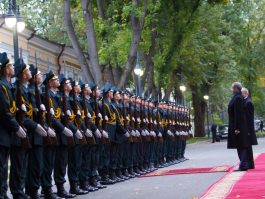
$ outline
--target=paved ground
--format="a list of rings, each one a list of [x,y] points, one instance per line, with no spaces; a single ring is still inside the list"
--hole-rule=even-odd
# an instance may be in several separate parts
[[[76,197],[79,199],[91,198],[96,199],[148,199],[191,199],[199,197],[212,184],[224,175],[226,173],[209,173],[207,174],[186,174],[156,177],[137,178],[129,180],[125,182],[109,186],[106,189],[83,196]],[[234,165],[238,162],[236,150],[227,150],[225,141],[213,144],[208,142],[204,142],[196,144],[187,145],[186,156],[190,160],[170,167],[167,167],[171,169],[180,168],[201,167],[205,167],[227,165]],[[265,138],[259,140],[259,145],[254,147],[254,153],[258,153],[265,152]],[[67,184],[65,188],[69,189],[69,184]]]
[[[149,198],[156,199],[191,199],[199,196],[212,184],[226,173],[214,173],[212,174],[187,174],[167,176],[157,177],[140,178],[132,179],[128,181],[110,186],[106,189],[98,192],[88,194],[87,196],[79,197],[77,198],[110,199],[120,199],[118,198],[127,199],[145,199]],[[180,164],[171,166],[170,168],[206,167],[210,166],[233,165],[237,163],[237,155],[235,150],[226,150],[226,142],[217,143],[213,144],[205,142],[203,143],[188,145],[186,155],[190,160]],[[254,147],[254,152],[257,153],[265,152],[264,143],[265,145],[265,139],[260,139],[258,147]]]

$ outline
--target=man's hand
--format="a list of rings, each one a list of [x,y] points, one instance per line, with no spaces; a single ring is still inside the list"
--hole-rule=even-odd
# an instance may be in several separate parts
[[[235,130],[235,134],[237,135],[241,132],[239,130]]]

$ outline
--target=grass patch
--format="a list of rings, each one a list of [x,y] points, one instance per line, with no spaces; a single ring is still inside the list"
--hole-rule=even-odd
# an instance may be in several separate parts
[[[265,137],[265,132],[263,131],[264,132],[259,131],[257,132],[256,133],[257,137]]]
[[[200,142],[204,141],[208,141],[211,139],[206,136],[204,137],[193,137],[193,138],[188,140],[187,143],[187,144],[191,144]]]

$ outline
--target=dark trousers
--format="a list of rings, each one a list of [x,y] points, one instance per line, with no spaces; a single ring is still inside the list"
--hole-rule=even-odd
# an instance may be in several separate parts
[[[38,190],[41,184],[41,177],[43,165],[43,147],[41,146],[31,146],[33,147],[29,150],[28,157],[28,165],[27,169],[26,186],[26,190],[29,192]]]
[[[81,152],[82,154],[82,158],[81,169],[79,175],[79,180],[82,182],[88,181],[90,176],[91,176],[92,166],[91,164],[92,160],[92,146],[85,145],[84,147],[83,145],[83,148]]]
[[[6,197],[8,186],[7,187],[8,171],[8,159],[10,151],[10,148],[8,147],[0,146],[0,199],[4,199]]]
[[[65,177],[66,173],[66,169],[68,161],[68,147],[64,145],[60,145],[62,146],[57,146],[56,149],[55,161],[54,170],[54,180],[56,185],[60,185],[65,183],[66,182]]]
[[[245,170],[249,168],[248,152],[248,149],[246,148],[237,148],[237,151],[240,162],[239,168],[242,170]]]
[[[70,182],[78,182],[79,180],[79,175],[81,170],[82,160],[82,151],[84,147],[83,145],[76,145],[74,146],[69,148],[68,153],[68,177]]]
[[[28,151],[20,147],[12,146],[11,149],[10,157],[11,161],[10,174],[10,182],[9,180],[11,194],[14,196],[19,197],[19,196],[24,197],[24,193],[25,183],[26,174],[28,159]]]
[[[252,146],[251,146],[247,148],[247,155],[249,164],[249,168],[252,169],[255,167],[254,162],[253,151]]]
[[[43,149],[43,170],[41,178],[41,184],[43,189],[50,189],[52,186],[52,174],[54,167],[55,156],[56,150],[56,146],[45,146]]]

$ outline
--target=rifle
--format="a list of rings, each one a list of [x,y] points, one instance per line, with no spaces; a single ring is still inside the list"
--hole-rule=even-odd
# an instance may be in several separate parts
[[[19,77],[16,82],[17,89],[16,94],[16,100],[18,109],[16,113],[16,119],[19,124],[24,130],[26,133],[26,128],[24,126],[24,122],[25,114],[26,114],[24,110],[22,110],[22,105],[24,105],[25,106],[22,101],[22,92],[20,86],[20,82]],[[28,135],[27,134],[25,138],[20,138],[21,143],[21,147],[25,149],[28,149],[32,147],[30,143]],[[20,64],[23,64],[22,59],[22,49],[20,49]]]
[[[61,86],[62,101],[62,105],[63,117],[65,127],[69,128],[69,116],[67,114],[67,108],[66,95],[63,89],[63,86]],[[72,137],[68,137],[67,135],[67,141],[69,146],[74,146],[75,144],[74,138]]]
[[[124,90],[123,97],[123,103],[122,112],[124,123],[124,127],[127,131],[127,122],[126,124],[127,120],[126,114],[125,99],[125,92]],[[132,144],[133,140],[133,139],[131,135],[130,135],[128,139],[130,143],[131,142]]]
[[[46,115],[46,122],[47,126],[51,128],[52,126],[52,116],[50,112],[51,106],[50,108],[50,103],[49,99],[50,99],[49,95],[48,91],[49,93],[49,87],[48,82],[45,86],[45,99]],[[51,143],[52,145],[56,145],[58,144],[57,137],[50,137]]]
[[[102,102],[102,120],[103,118],[102,123],[102,130],[105,130],[106,128],[106,122],[105,117],[106,113],[105,106],[104,97],[103,95]],[[108,144],[110,144],[110,142],[109,138],[104,138],[102,135],[103,141],[103,143]]]
[[[90,129],[90,118],[88,116],[88,111],[86,103],[86,99],[84,94],[84,90],[83,92],[83,97],[82,102],[83,102],[82,106],[83,104],[85,119],[84,117],[85,124],[88,129]],[[91,138],[87,138],[87,143],[90,145],[95,145],[96,143],[96,141],[93,135],[92,136]]]
[[[73,109],[75,117],[75,122],[77,129],[81,132],[82,136],[82,137],[79,141],[81,145],[83,145],[87,144],[86,136],[85,136],[83,131],[81,127],[81,111],[79,115],[78,113],[78,109],[80,111],[78,107],[76,96],[75,92],[73,91],[75,90],[72,90],[73,100]]]
[[[98,116],[99,112],[98,103],[96,95],[96,94],[95,92],[94,99],[94,105],[96,118],[95,121],[96,126],[97,126],[101,133],[102,134],[103,128],[103,120],[101,124],[100,120],[100,117]],[[102,136],[101,139],[102,144],[106,144],[109,142]],[[103,103],[102,106],[103,108]]]
[[[45,127],[45,120],[44,115],[46,111],[41,109],[41,97],[38,83],[36,81],[36,73],[33,78],[35,90],[35,95],[37,111],[37,123],[38,123],[47,131],[48,129],[46,125]],[[45,145],[51,145],[53,144],[51,139],[47,133],[47,136],[43,137],[44,146]],[[37,62],[36,51],[35,53],[35,62],[36,72],[38,71]]]

